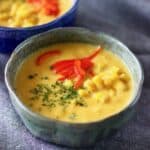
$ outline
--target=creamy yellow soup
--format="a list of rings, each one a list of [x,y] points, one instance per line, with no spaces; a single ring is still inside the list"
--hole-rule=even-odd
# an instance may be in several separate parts
[[[133,86],[132,79],[129,71],[126,66],[120,58],[111,52],[104,49],[92,60],[93,64],[93,68],[94,75],[85,77],[83,84],[79,88],[75,89],[73,85],[75,81],[68,79],[62,81],[58,81],[60,75],[55,72],[51,69],[51,65],[56,62],[62,60],[79,59],[87,56],[91,54],[96,50],[98,46],[85,43],[61,43],[59,44],[53,45],[47,48],[44,48],[37,52],[29,56],[20,66],[17,73],[15,84],[17,94],[25,105],[34,112],[35,112],[47,117],[69,122],[90,122],[103,119],[113,115],[119,112],[125,108],[131,101]],[[43,60],[42,64],[38,65],[35,63],[38,57],[42,54],[50,50],[57,50],[61,50],[61,53],[59,55],[55,55],[44,60]]]
[[[0,26],[15,27],[30,27],[32,26],[44,24],[54,20],[58,17],[62,15],[68,11],[72,6],[72,0],[59,0],[59,7],[60,11],[58,15],[57,16],[53,15],[47,15],[42,11],[44,10],[37,11],[34,6],[34,5],[31,4],[26,2],[26,0],[0,0]]]

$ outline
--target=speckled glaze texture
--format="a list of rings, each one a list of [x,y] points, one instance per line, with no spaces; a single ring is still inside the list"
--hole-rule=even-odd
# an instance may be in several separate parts
[[[71,9],[66,13],[60,17],[49,23],[38,26],[31,27],[25,28],[15,28],[1,27],[0,25],[0,52],[3,53],[9,53],[13,51],[20,42],[21,44],[21,42],[29,37],[39,33],[47,31],[54,28],[61,27],[69,26],[73,25],[76,13],[79,0],[71,0],[73,1],[73,5]]]
[[[73,147],[85,147],[94,145],[98,139],[103,138],[109,135],[122,126],[126,122],[130,119],[133,114],[135,110],[135,105],[140,95],[142,87],[143,81],[143,73],[139,62],[133,54],[129,50],[129,49],[117,40],[103,33],[97,34],[94,33],[82,28],[61,28],[53,30],[38,35],[30,38],[22,43],[16,48],[8,62],[5,69],[5,81],[13,104],[17,112],[25,125],[33,135],[49,142],[63,145]],[[27,56],[36,51],[40,48],[54,43],[58,43],[61,42],[83,42],[95,44],[100,44],[106,49],[111,51],[116,54],[123,59],[130,71],[134,81],[134,91],[131,104],[125,109],[119,113],[113,116],[101,121],[92,122],[88,123],[69,123],[51,119],[46,118],[39,115],[35,113],[30,111],[29,109],[24,106],[17,96],[15,90],[14,86],[14,82],[17,70],[19,65]]]

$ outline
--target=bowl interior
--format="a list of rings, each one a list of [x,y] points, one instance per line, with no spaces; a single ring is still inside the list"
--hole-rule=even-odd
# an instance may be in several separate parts
[[[40,48],[47,46],[51,44],[62,42],[82,42],[94,44],[100,44],[106,49],[111,51],[119,56],[125,63],[129,69],[133,78],[134,86],[134,91],[132,99],[133,99],[131,105],[135,103],[137,100],[139,96],[142,85],[143,79],[143,75],[141,67],[139,62],[135,56],[129,50],[129,49],[117,40],[103,33],[96,34],[85,29],[79,28],[61,28],[53,30],[31,37],[22,43],[16,48],[11,57],[6,67],[5,73],[6,77],[6,80],[7,84],[12,91],[16,94],[15,91],[14,82],[19,65],[20,63],[21,65],[22,61],[32,53],[36,52]]]

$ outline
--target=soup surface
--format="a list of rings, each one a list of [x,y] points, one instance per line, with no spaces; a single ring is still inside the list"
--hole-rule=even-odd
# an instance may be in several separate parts
[[[17,94],[26,106],[34,112],[38,113],[42,115],[50,118],[54,118],[59,120],[73,122],[89,122],[103,119],[112,115],[120,111],[126,107],[131,101],[132,92],[133,86],[132,79],[129,72],[127,68],[120,58],[111,52],[101,48],[96,45],[93,45],[85,43],[61,43],[44,48],[29,56],[20,66],[17,73],[15,84]]]
[[[70,9],[72,5],[72,0],[0,0],[0,26],[15,27],[30,27],[32,26],[44,24],[54,20],[58,17],[62,15]]]

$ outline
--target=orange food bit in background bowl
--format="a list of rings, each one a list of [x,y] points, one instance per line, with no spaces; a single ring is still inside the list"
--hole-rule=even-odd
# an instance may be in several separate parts
[[[42,10],[40,9],[44,10],[44,13],[49,16],[50,15],[56,16],[60,13],[59,4],[58,0],[27,0],[27,2],[33,4],[36,8],[38,10]]]

